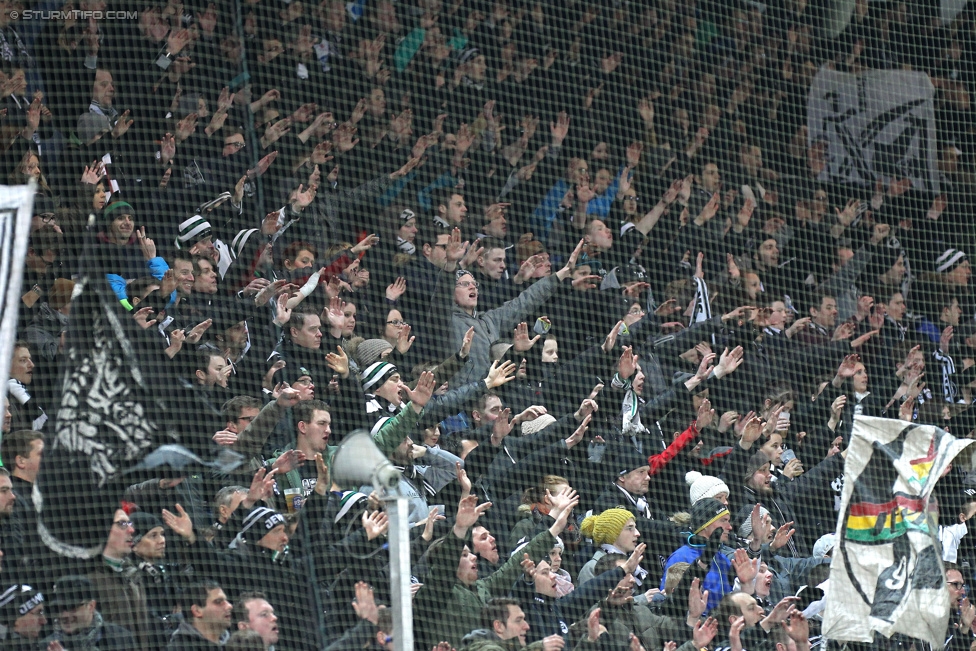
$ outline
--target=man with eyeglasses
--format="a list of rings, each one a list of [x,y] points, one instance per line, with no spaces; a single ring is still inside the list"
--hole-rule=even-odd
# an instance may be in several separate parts
[[[531,316],[555,293],[560,283],[569,277],[582,251],[584,241],[580,241],[564,267],[551,276],[540,280],[525,290],[516,298],[496,308],[482,313],[478,312],[479,300],[479,285],[470,271],[460,270],[456,274],[453,296],[451,333],[455,351],[459,350],[467,331],[474,327],[474,336],[469,355],[469,361],[454,379],[460,385],[477,381],[484,377],[491,362],[490,346],[504,336],[508,336],[517,325]],[[434,304],[436,313],[448,312],[445,299],[439,288]]]
[[[55,226],[46,224],[30,234],[23,275],[22,286],[28,289],[22,296],[20,318],[22,323],[30,323],[39,311],[41,306],[46,300],[57,277],[56,269],[60,266],[59,258],[64,247],[64,238]]]
[[[946,582],[950,599],[950,624],[947,631],[947,640],[944,648],[948,651],[968,651],[975,639],[973,628],[973,623],[976,618],[976,605],[972,604],[968,598],[963,574],[954,563],[945,563],[946,573]]]
[[[131,558],[134,546],[135,529],[130,517],[125,510],[119,508],[115,512],[101,556],[93,561],[87,577],[91,582],[99,609],[104,621],[124,627],[133,633],[142,648],[150,648],[148,608],[141,573],[135,572]]]

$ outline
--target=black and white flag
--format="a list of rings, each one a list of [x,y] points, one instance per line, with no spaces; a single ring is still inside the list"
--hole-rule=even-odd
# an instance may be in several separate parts
[[[22,278],[30,232],[34,192],[34,186],[24,185],[22,186],[0,186],[0,286],[3,290],[4,299],[0,307],[0,393],[0,397],[6,397],[10,366],[13,355],[13,346],[17,338],[17,323],[22,293]]]
[[[940,193],[941,177],[937,168],[937,145],[934,106],[934,88],[928,76],[920,72],[893,70],[870,70],[857,75],[822,68],[812,82],[807,104],[808,145],[826,143],[825,166],[818,179],[825,181],[871,185],[879,178],[893,179],[910,178],[914,189],[934,193]]]

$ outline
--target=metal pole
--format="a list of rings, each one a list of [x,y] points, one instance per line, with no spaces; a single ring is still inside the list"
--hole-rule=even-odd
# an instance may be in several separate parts
[[[394,650],[399,651],[413,651],[414,645],[412,623],[412,610],[409,531],[409,505],[406,497],[397,497],[386,501],[389,521],[390,586],[391,590]]]

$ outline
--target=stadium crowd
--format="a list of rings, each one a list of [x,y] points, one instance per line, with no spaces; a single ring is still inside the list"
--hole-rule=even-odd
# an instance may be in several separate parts
[[[385,501],[371,486],[339,485],[333,459],[342,440],[362,429],[402,473],[398,492],[409,497],[414,635],[418,651],[796,650],[839,647],[819,634],[853,418],[864,414],[937,425],[962,438],[976,430],[976,297],[971,280],[976,13],[971,6],[944,25],[935,2],[856,2],[849,26],[835,39],[818,29],[824,11],[802,0],[764,4],[743,1],[289,0],[0,1],[0,159],[8,184],[37,184],[0,451],[0,647],[15,650],[227,649],[345,651],[394,649]],[[831,181],[827,144],[808,138],[805,102],[812,78],[823,68],[853,73],[879,69],[920,70],[935,86],[941,192],[929,193],[895,172],[864,188]],[[957,465],[939,484],[940,535],[951,601],[947,649],[976,649],[975,608],[966,595],[976,552],[966,522],[976,511],[976,481]],[[924,648],[918,641],[893,637],[869,648]],[[66,541],[82,528],[95,534],[86,546]]]

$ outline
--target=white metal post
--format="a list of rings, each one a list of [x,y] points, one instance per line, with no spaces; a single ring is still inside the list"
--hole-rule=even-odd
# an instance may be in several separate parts
[[[409,529],[409,504],[407,498],[399,496],[386,501],[389,526],[390,583],[392,604],[393,638],[395,651],[413,651],[414,645],[413,637]]]

